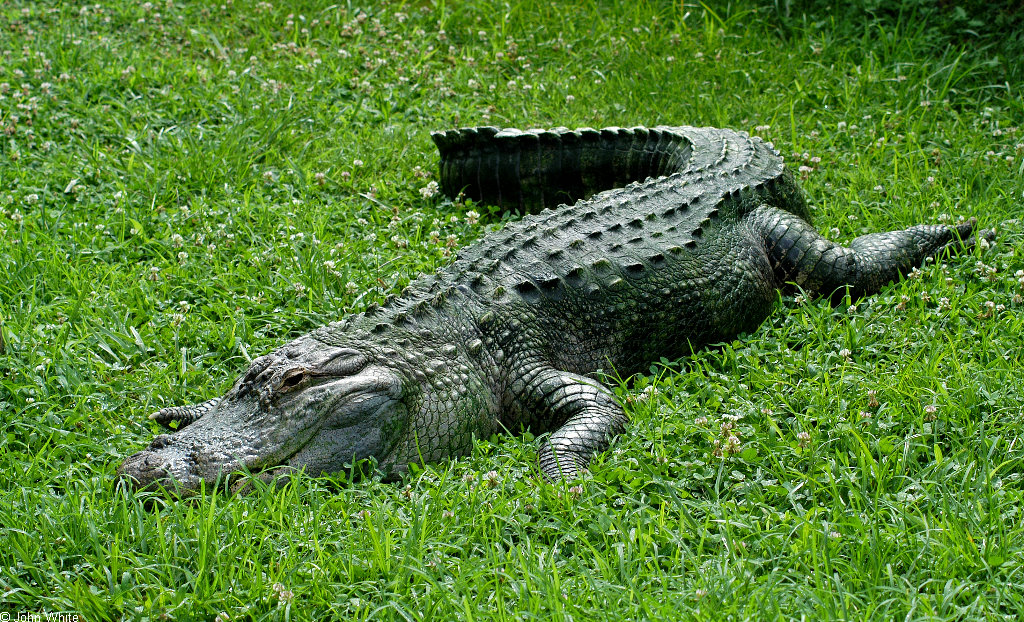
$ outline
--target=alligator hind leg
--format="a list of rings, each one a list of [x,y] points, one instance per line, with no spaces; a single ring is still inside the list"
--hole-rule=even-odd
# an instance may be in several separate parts
[[[806,289],[828,296],[837,296],[841,288],[849,287],[851,296],[855,298],[877,292],[883,286],[920,265],[923,260],[947,250],[960,251],[972,248],[978,237],[992,237],[989,231],[975,232],[975,219],[954,226],[932,225],[919,225],[904,230],[870,234],[858,237],[845,247],[825,239],[806,222],[790,213],[770,207],[759,207],[746,216],[745,222],[763,241],[777,281],[781,284],[793,282]]]
[[[222,399],[218,397],[199,404],[176,407],[169,407],[158,410],[149,416],[149,419],[154,420],[162,426],[170,429],[175,422],[177,425],[175,429],[180,429],[194,422],[214,409]]]
[[[593,379],[551,368],[542,368],[516,382],[512,389],[518,395],[537,427],[555,430],[539,449],[539,463],[542,471],[549,480],[571,479],[576,477],[587,467],[593,455],[606,449],[613,438],[624,430],[628,419],[622,407],[615,399],[609,390]]]

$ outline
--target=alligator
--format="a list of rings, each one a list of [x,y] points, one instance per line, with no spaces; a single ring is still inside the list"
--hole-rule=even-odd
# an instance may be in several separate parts
[[[433,133],[440,154],[440,184],[445,193],[528,213],[460,250],[451,265],[414,280],[397,298],[317,329],[254,360],[226,394],[200,404],[160,409],[150,417],[174,432],[159,435],[119,467],[119,477],[135,490],[158,488],[184,495],[225,485],[231,473],[246,471],[267,482],[300,469],[315,475],[343,472],[369,458],[384,475],[399,476],[413,463],[430,463],[469,453],[476,439],[507,431],[546,434],[538,450],[539,471],[552,481],[575,479],[628,423],[622,405],[599,379],[601,369],[626,377],[646,371],[654,360],[683,358],[695,350],[755,330],[773,309],[779,289],[836,297],[869,295],[939,252],[969,249],[989,232],[975,232],[975,220],[864,235],[843,246],[823,238],[810,224],[809,206],[778,151],[762,139],[727,129],[661,126],[652,128],[520,130],[483,127]]]

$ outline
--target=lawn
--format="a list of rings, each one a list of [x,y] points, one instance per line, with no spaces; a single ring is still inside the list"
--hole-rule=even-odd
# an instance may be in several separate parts
[[[798,619],[1015,620],[1024,607],[1024,339],[1024,27],[1012,4],[907,3],[902,11],[869,1],[845,14],[819,3],[553,2],[256,2],[14,2],[0,9],[0,281],[0,613],[78,612],[87,620],[467,620]],[[114,480],[116,466],[155,435],[152,410],[221,395],[251,359],[308,330],[376,303],[514,214],[433,195],[437,159],[428,131],[459,126],[569,127],[711,125],[745,130],[773,141],[803,183],[819,230],[843,243],[865,232],[973,217],[998,233],[989,247],[930,263],[872,298],[837,305],[789,295],[759,330],[685,360],[655,364],[646,377],[610,378],[634,423],[579,481],[551,486],[539,477],[533,435],[479,439],[471,456],[418,468],[397,484],[370,477],[302,477],[240,497],[213,493],[185,503],[127,491]]]

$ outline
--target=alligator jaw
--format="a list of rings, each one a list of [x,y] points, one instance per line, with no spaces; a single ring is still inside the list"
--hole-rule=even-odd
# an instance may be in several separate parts
[[[171,435],[158,435],[148,448],[127,458],[117,469],[117,475],[132,491],[139,492],[164,489],[182,498],[199,494],[205,485],[207,490],[221,489],[238,492],[240,484],[230,473],[246,468],[245,461],[239,458],[226,458],[217,460],[222,466],[203,470],[199,452],[178,444]],[[253,469],[253,477],[269,482],[293,470],[287,463],[298,450],[277,463],[268,465],[263,469]]]
[[[118,469],[118,477],[132,490],[145,491],[163,488],[182,497],[217,488],[236,489],[238,478],[229,475],[246,469],[259,479],[268,482],[288,472],[304,469],[314,474],[343,471],[344,465],[366,458],[386,459],[409,412],[402,402],[403,384],[399,375],[380,365],[366,365],[353,372],[308,377],[311,365],[299,365],[289,358],[276,365],[258,365],[270,372],[264,386],[247,387],[243,379],[203,415],[176,432],[155,437],[149,447],[127,458]],[[299,383],[289,382],[296,369],[303,369],[303,379]],[[279,387],[277,396],[265,388]]]
[[[195,465],[188,451],[174,442],[170,435],[163,434],[155,437],[149,447],[127,458],[117,470],[118,478],[123,481],[134,491],[145,491],[158,489],[162,486],[174,491],[183,496],[194,493],[202,480],[196,472]]]
[[[192,496],[204,489],[210,491],[228,486],[231,473],[247,469],[255,473],[285,464],[315,431],[317,421],[305,421],[305,425],[292,428],[291,443],[274,442],[275,423],[282,427],[285,423],[275,410],[269,412],[260,408],[256,399],[223,400],[221,406],[197,421],[173,433],[157,435],[145,449],[127,458],[118,469],[117,474],[133,491],[145,491],[163,489],[180,497]]]

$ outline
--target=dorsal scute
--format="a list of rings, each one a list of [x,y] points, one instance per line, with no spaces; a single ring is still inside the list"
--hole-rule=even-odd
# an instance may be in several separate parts
[[[511,162],[504,148],[546,150],[573,166],[619,166],[636,176],[616,188],[600,189],[592,197],[553,208],[545,207],[459,251],[459,260],[438,274],[418,278],[384,309],[395,309],[397,323],[413,321],[424,314],[437,313],[458,296],[478,296],[483,300],[502,300],[515,291],[525,298],[543,299],[546,294],[586,285],[591,274],[606,273],[603,283],[615,273],[642,275],[681,253],[694,253],[704,232],[717,221],[727,222],[760,201],[769,201],[798,192],[785,175],[780,157],[770,144],[741,132],[708,128],[658,126],[653,128],[628,128],[527,130],[476,128],[435,133],[434,139],[443,153],[469,163],[476,153],[488,155],[479,164]],[[599,176],[584,176],[572,182],[578,185],[605,183]],[[370,312],[376,323],[387,323],[389,319]],[[537,272],[538,264],[545,264],[551,272]],[[549,189],[537,188],[546,198]],[[604,262],[594,258],[608,253]]]

